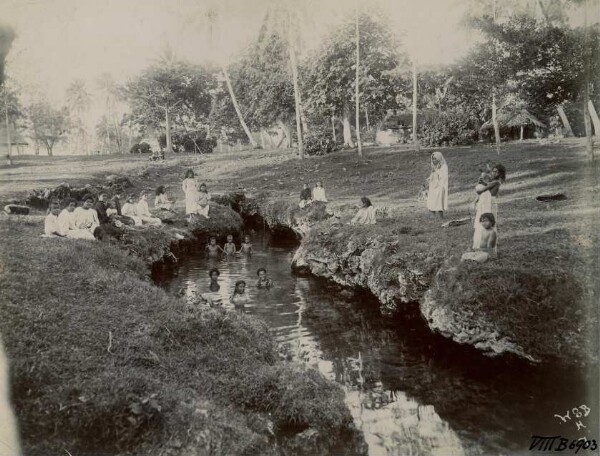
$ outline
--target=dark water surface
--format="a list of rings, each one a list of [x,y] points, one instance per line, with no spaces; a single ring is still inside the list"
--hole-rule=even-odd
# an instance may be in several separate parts
[[[219,294],[227,307],[236,280],[245,279],[252,301],[244,311],[266,321],[277,341],[286,345],[292,357],[317,369],[344,387],[347,402],[357,426],[364,432],[370,455],[479,455],[550,454],[529,451],[532,436],[561,436],[571,439],[583,437],[598,440],[598,406],[597,385],[585,389],[582,375],[556,368],[532,367],[516,360],[491,360],[470,349],[464,348],[431,333],[417,313],[394,319],[384,318],[379,314],[377,302],[370,294],[345,290],[316,278],[294,275],[289,268],[295,248],[294,243],[274,239],[267,233],[252,233],[255,254],[251,258],[210,259],[200,250],[180,259],[178,265],[156,269],[152,277],[163,288],[192,299],[199,293],[208,292],[208,271],[215,266],[221,271]],[[256,290],[256,269],[265,267],[276,286],[269,290]],[[592,411],[586,417],[584,409],[572,410],[584,404]],[[570,410],[566,423],[554,415],[565,415]],[[598,454],[588,449],[577,454]],[[586,427],[577,429],[577,421]]]

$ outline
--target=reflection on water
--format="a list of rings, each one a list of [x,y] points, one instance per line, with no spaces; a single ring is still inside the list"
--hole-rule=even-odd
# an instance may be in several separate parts
[[[155,270],[155,280],[169,290],[193,301],[209,292],[209,270],[215,267],[220,271],[220,291],[208,293],[212,299],[220,298],[227,307],[236,281],[245,279],[251,300],[244,311],[267,321],[276,339],[292,357],[320,370],[324,375],[340,384],[346,392],[346,401],[357,425],[364,433],[371,455],[498,455],[527,454],[532,435],[560,435],[576,438],[584,436],[597,439],[597,434],[576,432],[575,426],[559,425],[554,415],[587,402],[594,412],[585,418],[589,429],[597,429],[597,394],[590,398],[581,388],[582,379],[572,377],[573,373],[529,367],[516,362],[489,360],[474,352],[460,347],[430,333],[418,316],[408,316],[399,321],[380,317],[377,304],[370,295],[345,290],[312,277],[300,277],[291,273],[290,264],[294,248],[290,245],[278,245],[267,236],[253,233],[254,254],[251,258],[208,259],[200,252],[181,259],[176,268]],[[256,289],[256,270],[264,266],[276,285],[271,290]]]

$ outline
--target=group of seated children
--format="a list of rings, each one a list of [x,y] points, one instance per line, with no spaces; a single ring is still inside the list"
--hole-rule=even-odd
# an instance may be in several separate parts
[[[98,202],[94,202],[94,197],[90,195],[83,196],[81,207],[77,207],[77,201],[72,198],[66,199],[62,211],[59,202],[52,200],[44,225],[44,235],[50,237],[58,236],[73,239],[86,239],[90,240],[101,239],[106,235],[118,237],[124,226],[141,225],[146,224],[157,226],[162,224],[161,220],[150,213],[147,201],[147,194],[144,190],[140,196],[140,200],[136,202],[136,198],[132,195],[127,198],[127,202],[121,209],[120,198],[118,191],[111,200],[107,201],[108,197],[107,193],[99,193]]]
[[[239,250],[238,251],[234,242],[232,235],[227,235],[227,241],[222,248],[217,243],[216,237],[210,237],[209,242],[206,246],[205,250],[209,257],[217,257],[222,254],[229,256],[239,254],[252,255],[252,245],[250,241],[250,236],[246,235],[244,238],[244,242],[242,242]]]
[[[327,203],[325,192],[322,181],[318,181],[312,190],[306,182],[300,195],[299,207],[303,208],[309,205],[313,202],[320,202]]]

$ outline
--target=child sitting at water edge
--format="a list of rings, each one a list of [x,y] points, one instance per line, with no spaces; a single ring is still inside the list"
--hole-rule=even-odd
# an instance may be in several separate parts
[[[480,216],[481,231],[480,229],[481,235],[479,242],[474,247],[474,252],[468,252],[462,255],[461,260],[469,260],[473,261],[484,262],[491,258],[496,256],[497,233],[494,228],[495,226],[495,216],[491,213],[485,213]]]
[[[252,245],[250,241],[250,236],[245,234],[244,238],[244,242],[242,242],[240,249],[238,253],[241,254],[251,255],[253,250],[252,249]]]
[[[227,242],[224,244],[223,248],[223,252],[227,255],[233,255],[236,253],[237,249],[234,242],[233,241],[233,236],[228,234],[227,238]]]
[[[313,201],[317,201],[327,203],[327,199],[325,195],[325,192],[322,181],[318,181],[312,191],[312,199]]]
[[[205,250],[207,253],[209,257],[215,257],[219,256],[220,253],[224,252],[222,248],[218,245],[217,246],[216,237],[211,237],[208,244],[206,245]]]
[[[197,214],[205,217],[209,220],[209,208],[210,194],[208,193],[206,184],[202,183],[198,188],[197,199]]]
[[[248,295],[245,291],[246,286],[246,282],[243,280],[238,280],[235,285],[234,291],[230,298],[230,303],[233,304],[236,309],[241,312],[246,304],[250,301],[250,297]]]
[[[371,202],[369,198],[365,197],[361,197],[360,202],[359,210],[354,217],[350,222],[350,224],[355,225],[364,224],[362,225],[372,224],[376,224],[376,211]]]
[[[303,208],[312,203],[312,193],[307,183],[303,183],[303,190],[301,191],[299,205],[300,208]]]
[[[133,220],[135,225],[138,226],[142,226],[142,219],[138,216],[137,209],[136,199],[134,195],[130,195],[126,198],[126,202],[122,208],[122,215],[128,217]]]
[[[91,236],[89,239],[95,239],[94,232],[100,225],[98,218],[97,212],[92,208],[94,204],[94,198],[90,195],[85,195],[82,201],[82,206],[75,209],[73,213],[75,228],[89,232]]]
[[[257,271],[258,280],[256,284],[257,288],[263,288],[268,289],[272,287],[274,285],[272,280],[267,277],[267,272],[265,268],[259,268]]]

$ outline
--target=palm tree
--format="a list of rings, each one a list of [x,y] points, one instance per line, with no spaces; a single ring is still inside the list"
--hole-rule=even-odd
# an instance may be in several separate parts
[[[110,139],[111,137],[110,132],[111,126],[114,130],[115,139],[119,153],[123,153],[122,147],[122,143],[119,126],[114,112],[115,108],[115,102],[117,90],[117,86],[112,76],[108,73],[103,73],[97,80],[97,85],[101,92],[104,99],[106,111],[106,122],[107,152],[110,153]]]
[[[67,104],[70,111],[75,117],[75,124],[80,141],[85,153],[88,154],[87,137],[87,131],[84,120],[85,116],[90,108],[92,98],[86,87],[85,82],[81,80],[74,80],[68,87],[66,91]]]

